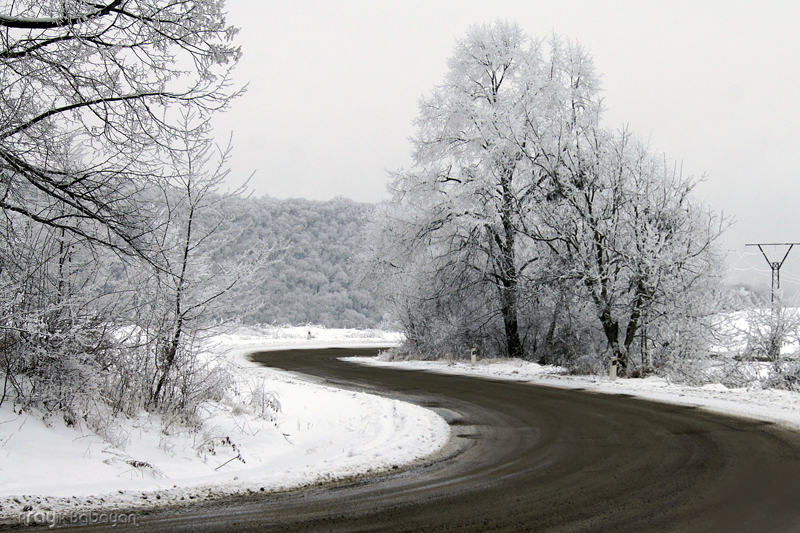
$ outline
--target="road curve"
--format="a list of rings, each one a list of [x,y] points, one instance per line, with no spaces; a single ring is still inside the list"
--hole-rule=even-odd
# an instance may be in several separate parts
[[[454,436],[452,444],[433,464],[422,464],[372,479],[346,482],[300,491],[252,496],[140,517],[138,531],[257,532],[352,531],[441,531],[470,532],[501,531],[574,532],[578,531],[683,532],[800,532],[800,434],[776,425],[713,414],[696,409],[657,403],[632,398],[485,379],[363,366],[336,360],[343,355],[373,355],[376,349],[328,349],[265,352],[254,355],[254,360],[273,367],[299,372],[338,386],[368,390],[433,408],[448,417]]]

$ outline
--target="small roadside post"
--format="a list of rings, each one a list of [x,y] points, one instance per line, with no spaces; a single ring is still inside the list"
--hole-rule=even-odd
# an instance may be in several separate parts
[[[471,350],[471,365],[474,366],[476,365],[477,359],[477,351],[475,347],[474,346]]]
[[[617,375],[617,357],[613,355],[610,361],[609,377],[612,381],[616,379]]]

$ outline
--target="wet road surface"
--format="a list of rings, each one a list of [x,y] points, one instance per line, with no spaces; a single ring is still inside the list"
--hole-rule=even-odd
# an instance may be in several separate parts
[[[339,361],[336,357],[375,354],[377,349],[293,350],[255,354],[252,359],[270,366],[302,373],[316,381],[352,389],[369,391],[432,408],[448,419],[454,436],[449,446],[432,461],[379,476],[279,494],[261,494],[141,516],[136,532],[201,532],[442,531],[465,532],[503,531],[572,532],[582,531],[679,532],[800,532],[800,433],[771,424],[712,414],[694,408],[668,405],[632,398],[485,379],[365,366]],[[98,527],[76,530],[101,531]]]

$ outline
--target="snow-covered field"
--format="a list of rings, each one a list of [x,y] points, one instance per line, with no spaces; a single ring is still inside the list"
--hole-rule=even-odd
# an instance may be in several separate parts
[[[108,520],[103,511],[188,503],[234,493],[281,490],[336,479],[352,477],[407,464],[439,450],[450,435],[447,423],[432,411],[413,405],[368,394],[343,391],[307,382],[282,371],[266,369],[247,360],[246,354],[254,350],[298,346],[390,346],[398,341],[396,334],[374,331],[331,330],[308,328],[239,329],[235,334],[218,335],[208,341],[208,353],[222,355],[230,364],[239,394],[230,401],[207,405],[205,420],[198,432],[191,432],[170,421],[146,415],[120,423],[114,432],[116,447],[83,428],[68,427],[58,418],[45,423],[35,415],[14,412],[8,400],[0,410],[0,522],[16,523],[22,515],[30,523],[90,520],[92,513]]]
[[[118,424],[114,435],[115,447],[84,428],[66,427],[59,419],[45,423],[31,414],[13,412],[9,401],[0,410],[0,523],[16,523],[21,516],[32,522],[49,523],[67,520],[88,520],[100,513],[124,509],[185,504],[229,494],[278,490],[380,471],[411,462],[438,451],[451,435],[446,421],[428,409],[372,395],[338,390],[305,381],[291,374],[258,366],[245,357],[250,352],[269,348],[391,346],[400,340],[396,334],[375,331],[333,330],[306,328],[241,328],[234,333],[217,335],[208,342],[207,351],[230,363],[238,393],[227,401],[207,406],[205,421],[199,431],[191,432],[170,421],[144,415]],[[474,366],[466,362],[394,362],[350,357],[360,363],[473,375],[615,394],[623,394],[775,422],[800,430],[800,394],[757,387],[730,389],[718,384],[692,388],[658,378],[610,380],[600,376],[565,376],[560,369],[514,360],[481,360]]]

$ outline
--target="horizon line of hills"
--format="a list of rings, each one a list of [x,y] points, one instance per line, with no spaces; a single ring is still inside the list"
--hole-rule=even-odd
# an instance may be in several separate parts
[[[299,197],[282,199],[266,195],[243,199],[229,223],[246,229],[217,252],[230,256],[248,254],[263,241],[280,249],[279,258],[268,266],[262,278],[246,287],[234,287],[232,299],[237,304],[219,312],[220,318],[233,319],[245,324],[300,325],[313,324],[331,328],[353,328],[362,329],[386,326],[387,318],[370,291],[360,283],[356,255],[363,245],[363,229],[373,208],[377,203],[360,202],[341,196],[328,200],[313,200]],[[761,301],[769,302],[769,287],[754,287],[746,283],[734,283],[744,300],[756,305]]]

